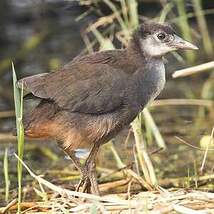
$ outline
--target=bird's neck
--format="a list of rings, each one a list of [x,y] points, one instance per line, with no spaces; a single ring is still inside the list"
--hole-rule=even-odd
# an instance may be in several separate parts
[[[134,37],[130,40],[130,41],[127,47],[127,51],[128,55],[132,58],[134,57],[137,60],[139,60],[145,64],[150,63],[152,61],[163,61],[162,56],[157,56],[153,57],[145,53],[147,53],[147,52],[140,43],[139,39],[138,39]]]

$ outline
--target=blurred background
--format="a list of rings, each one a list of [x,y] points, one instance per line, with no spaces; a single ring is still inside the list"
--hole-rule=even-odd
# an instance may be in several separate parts
[[[170,54],[166,58],[167,83],[165,89],[158,98],[159,102],[149,108],[150,112],[163,141],[166,146],[166,150],[155,153],[151,157],[159,180],[166,178],[175,178],[187,176],[198,176],[204,153],[204,147],[208,144],[214,123],[214,110],[213,106],[214,98],[214,69],[210,69],[206,72],[182,78],[172,79],[172,73],[176,70],[212,61],[214,56],[214,48],[213,44],[214,36],[214,1],[206,0],[137,0],[81,0],[77,1],[67,0],[1,0],[0,5],[0,125],[0,170],[0,201],[4,197],[5,175],[3,170],[4,164],[5,148],[8,152],[8,171],[11,194],[17,194],[12,191],[17,188],[16,160],[13,154],[16,150],[16,138],[12,136],[11,130],[15,127],[11,61],[14,63],[18,79],[25,76],[44,72],[55,71],[77,55],[100,50],[125,47],[132,32],[143,19],[148,18],[163,22],[167,22],[173,26],[179,35],[201,48],[198,52],[189,51]],[[77,178],[77,174],[71,174],[73,169],[69,161],[53,142],[41,141],[26,141],[25,145],[24,160],[39,174],[44,174],[58,184],[69,184]],[[117,169],[115,151],[126,165],[131,165],[135,160],[133,153],[133,133],[127,127],[114,141],[114,151],[108,145],[103,146],[98,163],[100,175]],[[148,151],[151,152],[159,148],[157,137],[152,133],[153,129],[146,124],[146,120],[142,119],[142,129],[145,140],[148,145]],[[202,175],[214,175],[213,163],[214,159],[213,151],[210,151],[207,156],[205,169]],[[213,181],[199,183],[202,187],[214,190]],[[175,101],[174,105],[169,104],[171,99],[185,99],[182,105],[177,105],[179,100]],[[33,180],[26,173],[23,179],[26,183]],[[183,143],[180,139],[193,145],[199,148],[193,148]],[[184,180],[181,185],[188,188],[189,182]],[[64,169],[68,173],[62,174],[58,173]],[[192,105],[193,98],[199,101]],[[160,102],[165,99],[169,100],[169,102]]]

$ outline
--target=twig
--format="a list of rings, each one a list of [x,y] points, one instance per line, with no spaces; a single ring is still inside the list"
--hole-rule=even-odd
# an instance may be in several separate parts
[[[202,173],[205,165],[205,163],[209,149],[209,147],[213,139],[214,135],[214,125],[211,133],[210,139],[207,145],[206,150],[204,154],[203,160],[202,163],[200,170]]]
[[[210,69],[214,68],[214,61],[212,61],[207,63],[206,63],[198,65],[199,66],[195,66],[188,68],[179,70],[174,72],[172,75],[173,78],[182,77],[188,76],[194,74],[206,71]]]
[[[114,14],[108,15],[110,16],[105,16],[100,18],[95,22],[87,27],[86,30],[87,33],[91,31],[92,28],[97,28],[101,26],[104,26],[108,24],[113,24],[111,23],[115,20],[113,19],[116,19],[116,14],[112,13]]]
[[[128,199],[129,201],[131,198],[131,188],[133,181],[133,179],[131,179],[128,183],[127,191]]]
[[[199,211],[194,210],[180,205],[174,204],[173,207],[174,210],[179,213],[184,214],[207,214],[205,212]]]
[[[28,213],[27,211],[37,208],[41,209],[40,210],[44,207],[40,207],[41,204],[42,206],[42,202],[21,202],[20,204],[22,211],[23,209],[25,210],[21,213]],[[11,206],[5,211],[3,213],[3,210],[7,207],[1,208],[0,209],[0,213],[3,214],[8,212],[6,211],[13,211],[17,210],[18,206],[17,201],[18,203],[17,199],[14,199],[13,201],[10,202],[12,203],[14,201],[14,203],[15,204],[11,204]],[[45,211],[47,211],[48,207],[46,210],[44,206]],[[7,206],[8,208],[9,203]],[[15,200],[16,200],[16,204],[15,201]],[[11,212],[14,213],[16,212]],[[36,213],[38,213],[37,211]]]
[[[0,118],[4,118],[13,117],[15,116],[15,112],[13,111],[1,111],[0,114]]]
[[[181,142],[195,149],[202,151],[206,151],[207,149],[203,149],[199,147],[193,145],[189,143],[177,136],[174,137],[177,139]],[[214,149],[208,149],[210,151],[214,151]],[[211,137],[211,139],[212,139],[212,138]]]
[[[10,141],[15,141],[13,142],[17,141],[17,137],[12,135],[12,133],[0,133],[0,144],[2,140],[2,143],[5,143],[7,141],[12,142]]]
[[[129,143],[130,135],[131,137],[132,130],[133,129],[129,128],[127,136],[124,143],[126,149],[128,144]]]
[[[160,153],[158,152],[165,150],[163,148],[160,148],[156,149],[150,152],[149,153],[150,156],[155,154]]]
[[[126,169],[124,170],[125,172],[126,173],[134,178],[144,187],[149,190],[153,190],[152,189],[151,185],[147,182],[140,176],[136,174],[133,170],[129,169]],[[117,153],[116,149],[114,147],[113,143],[110,144],[111,148],[111,149],[115,157],[116,161],[118,165],[118,167],[123,168],[127,166],[122,162],[122,161],[118,154]]]
[[[10,132],[6,132],[8,133],[0,133],[0,144],[3,143],[9,142],[12,143],[16,143],[17,139],[17,138],[16,136],[12,136],[14,135]],[[27,139],[29,141],[40,141],[45,139],[39,138],[34,138],[36,139],[26,137],[25,139]],[[48,139],[47,141],[49,141]]]
[[[201,106],[210,107],[214,106],[214,102],[212,100],[196,99],[163,99],[159,100],[154,100],[151,104],[150,106],[153,107],[165,106],[172,105],[192,105]]]
[[[16,204],[17,204],[18,200],[17,199],[13,199],[10,203],[9,202],[5,208],[4,207],[2,211],[0,210],[2,214],[6,213],[10,208]]]
[[[119,180],[115,181],[102,184],[99,185],[99,188],[101,192],[108,192],[113,189],[118,188],[116,187],[127,185],[130,181],[130,179],[121,179],[123,180]]]

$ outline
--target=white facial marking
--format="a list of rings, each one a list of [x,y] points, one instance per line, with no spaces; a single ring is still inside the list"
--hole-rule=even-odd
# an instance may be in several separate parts
[[[158,39],[156,35],[157,34],[149,36],[145,39],[141,39],[141,47],[144,52],[147,56],[162,56],[171,51],[175,50],[175,48],[169,47],[166,42],[165,44],[163,41],[158,40]]]

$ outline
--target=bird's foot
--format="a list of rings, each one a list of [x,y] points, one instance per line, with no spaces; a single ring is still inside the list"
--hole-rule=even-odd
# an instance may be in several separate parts
[[[95,165],[94,163],[92,164],[87,164],[82,168],[81,173],[81,177],[80,181],[77,186],[76,188],[76,192],[77,191],[88,193],[91,193],[96,195],[100,195],[100,194],[97,182],[95,169]]]
[[[82,170],[81,173],[81,178],[77,186],[76,187],[76,191],[81,192],[85,192],[89,193],[90,191],[90,181],[88,176],[86,172]]]

